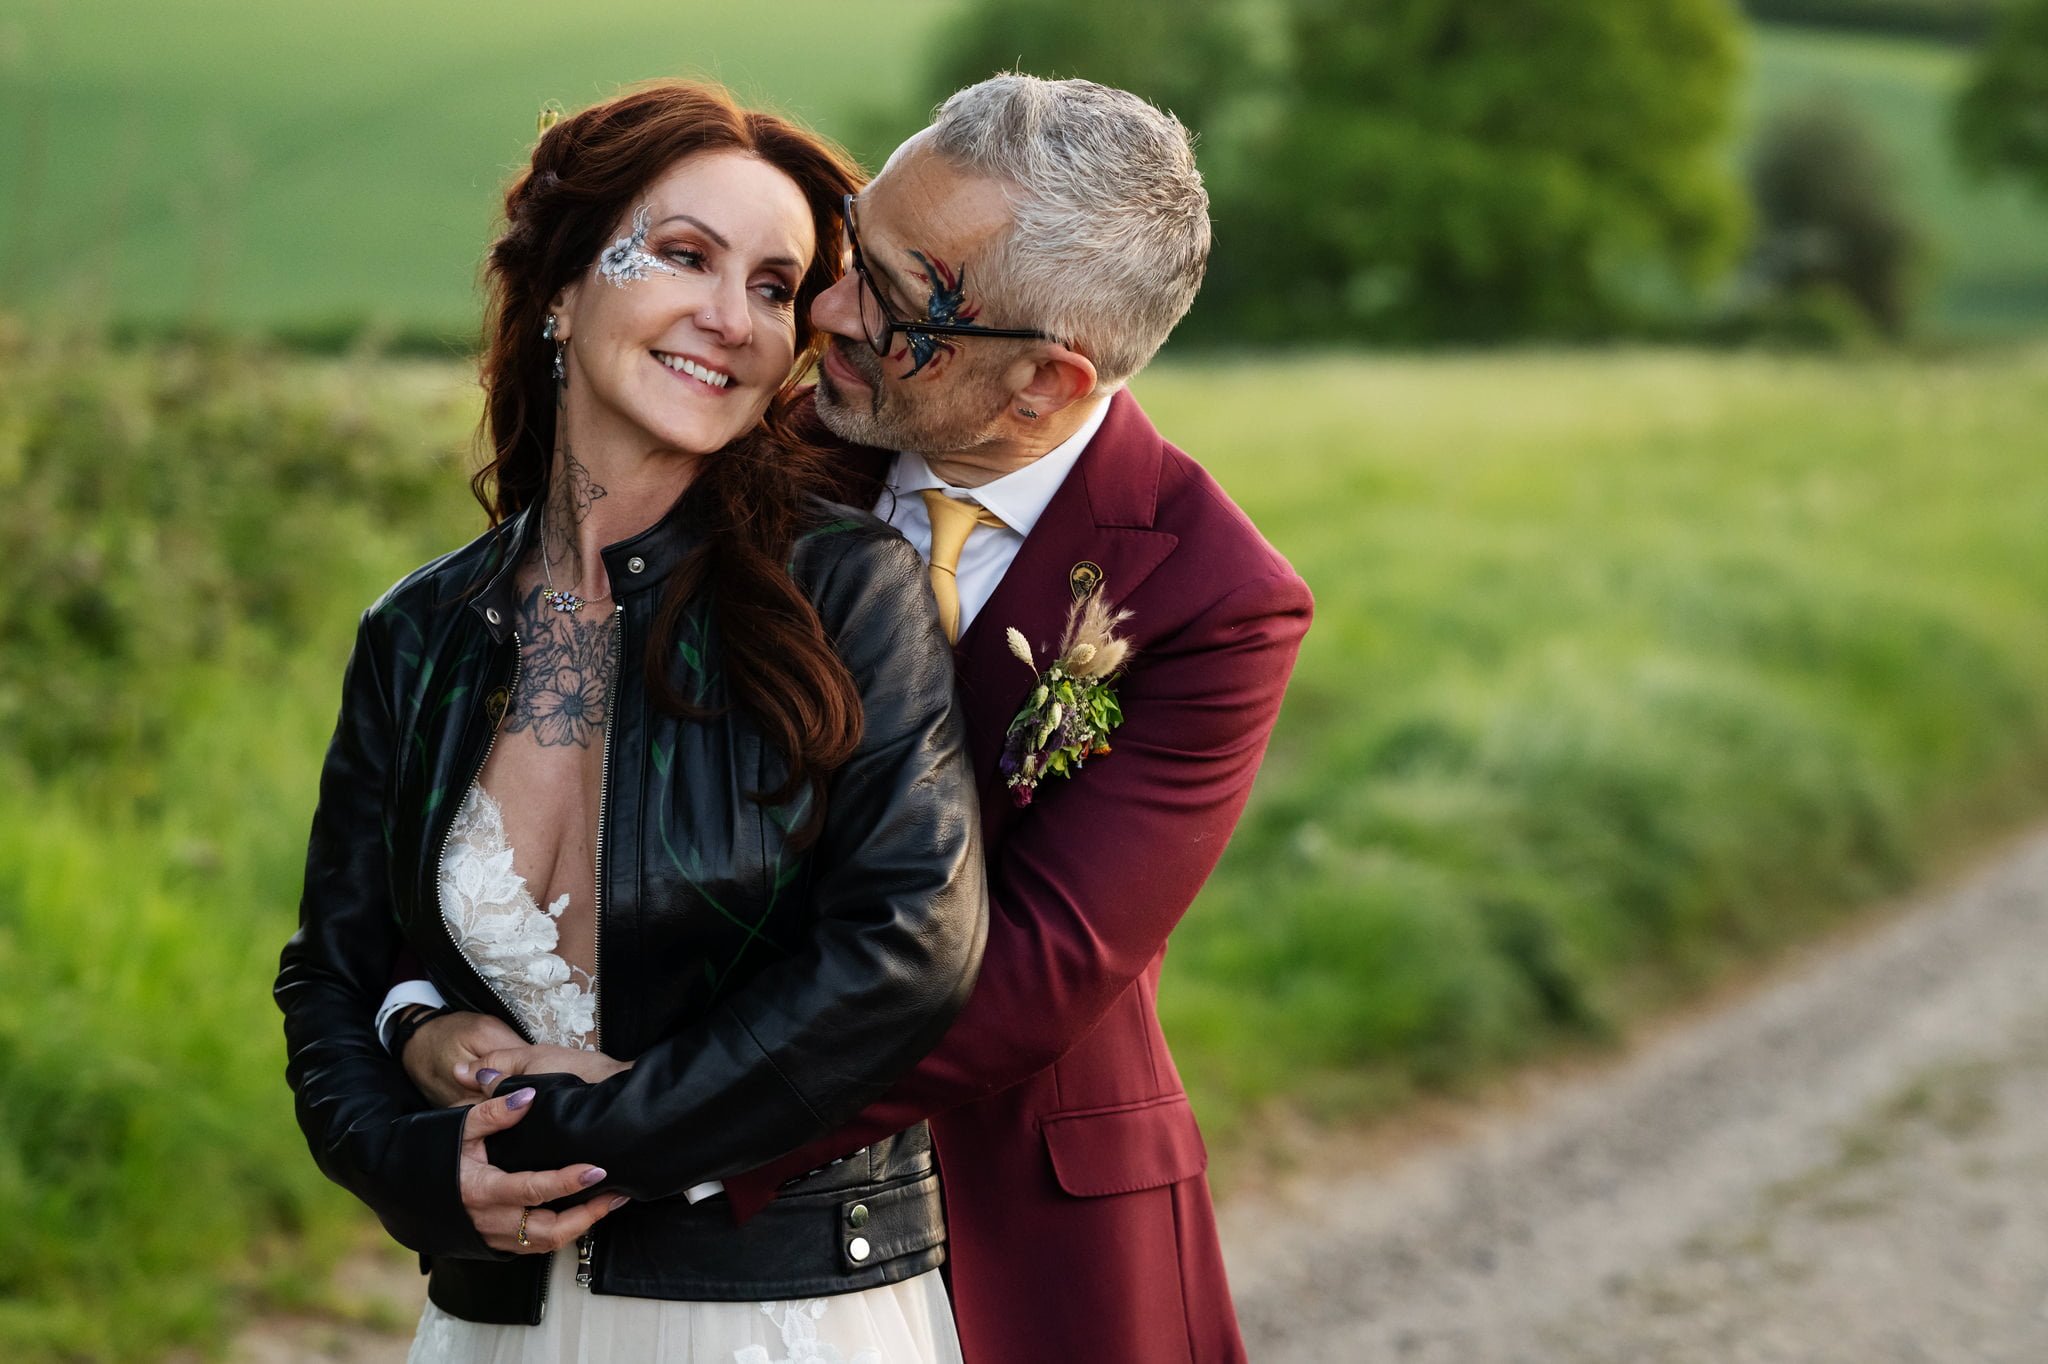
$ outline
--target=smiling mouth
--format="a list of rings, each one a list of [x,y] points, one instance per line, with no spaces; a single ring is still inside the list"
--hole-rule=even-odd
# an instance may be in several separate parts
[[[734,381],[732,375],[708,367],[687,357],[653,350],[652,356],[665,367],[678,374],[688,377],[719,391],[727,390]]]

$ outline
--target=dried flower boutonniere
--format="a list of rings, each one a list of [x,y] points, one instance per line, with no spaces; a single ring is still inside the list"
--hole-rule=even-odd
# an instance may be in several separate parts
[[[1030,805],[1038,782],[1048,775],[1068,776],[1080,769],[1088,758],[1110,753],[1109,732],[1123,722],[1122,711],[1111,684],[1133,655],[1132,646],[1113,632],[1132,613],[1112,610],[1097,591],[1071,607],[1058,655],[1039,677],[1032,693],[1010,724],[999,766],[1017,806]],[[1010,627],[1005,633],[1011,652],[1029,667],[1037,668],[1030,646],[1020,631]]]

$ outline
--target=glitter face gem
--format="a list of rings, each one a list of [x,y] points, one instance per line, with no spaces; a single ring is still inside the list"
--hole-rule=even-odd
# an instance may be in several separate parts
[[[657,273],[674,275],[678,272],[669,263],[647,252],[644,248],[649,231],[649,208],[643,204],[636,207],[631,234],[618,239],[599,256],[597,267],[599,276],[619,288]]]

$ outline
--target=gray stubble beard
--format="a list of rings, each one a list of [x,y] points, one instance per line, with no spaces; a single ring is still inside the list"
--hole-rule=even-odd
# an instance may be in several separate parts
[[[956,374],[952,402],[920,404],[896,401],[881,380],[879,362],[867,364],[841,354],[871,384],[866,404],[849,403],[825,371],[819,370],[816,405],[819,418],[842,440],[883,449],[915,452],[924,455],[942,455],[973,448],[990,440],[1009,399],[979,374]],[[961,409],[968,407],[986,408],[980,416]]]

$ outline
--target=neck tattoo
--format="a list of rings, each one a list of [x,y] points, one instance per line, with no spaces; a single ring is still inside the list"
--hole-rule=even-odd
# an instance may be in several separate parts
[[[553,583],[549,556],[546,550],[546,533],[545,516],[543,516],[541,556],[546,587],[541,596],[547,605],[557,612],[574,615],[590,600],[571,591],[557,589]]]

